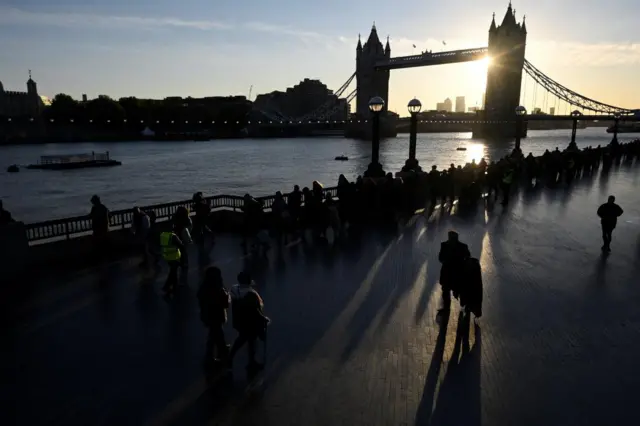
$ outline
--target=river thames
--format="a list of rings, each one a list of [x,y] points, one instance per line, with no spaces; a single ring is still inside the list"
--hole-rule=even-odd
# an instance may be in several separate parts
[[[207,195],[223,194],[240,195],[247,193],[257,196],[273,194],[277,190],[290,191],[294,185],[309,186],[314,179],[328,186],[334,186],[340,173],[351,179],[363,173],[371,159],[370,142],[335,137],[331,138],[263,139],[218,140],[206,142],[135,142],[0,146],[3,170],[0,174],[0,197],[15,219],[26,223],[86,214],[90,209],[89,198],[97,193],[111,210],[189,199],[195,191],[202,191]],[[513,141],[500,143],[471,139],[471,133],[418,134],[417,157],[424,170],[435,164],[442,168],[452,163],[458,165],[482,158],[497,159],[513,149]],[[88,153],[93,152],[109,151],[112,158],[123,162],[121,167],[62,171],[22,170],[18,173],[4,172],[10,164],[24,165],[37,162],[41,155]],[[548,131],[531,131],[522,144],[523,152],[539,155],[546,149],[567,148],[571,130]],[[409,136],[404,134],[381,142],[380,158],[385,170],[395,173],[401,169],[408,155]],[[579,147],[606,145],[612,138],[603,128],[578,129],[577,143]],[[622,143],[637,138],[638,134],[622,134],[619,138]],[[349,161],[334,161],[337,155],[348,155]],[[467,151],[458,151],[457,147],[466,147]]]

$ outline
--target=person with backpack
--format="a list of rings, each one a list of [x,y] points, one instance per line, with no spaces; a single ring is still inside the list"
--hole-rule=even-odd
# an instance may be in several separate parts
[[[227,361],[230,346],[226,342],[224,331],[224,326],[227,321],[227,309],[229,308],[231,299],[229,293],[225,287],[220,269],[216,267],[210,267],[206,269],[203,280],[197,294],[200,310],[200,319],[208,330],[208,337],[206,345],[205,359],[205,363]],[[214,359],[214,347],[216,356]]]
[[[232,309],[232,326],[237,330],[238,335],[233,344],[229,354],[228,363],[231,368],[233,359],[238,350],[247,343],[248,347],[249,362],[246,368],[251,371],[258,371],[264,368],[264,365],[256,361],[255,357],[256,349],[256,340],[259,339],[265,342],[266,334],[266,329],[270,321],[264,314],[263,310],[264,306],[262,299],[258,293],[254,288],[254,284],[249,274],[245,272],[238,273],[238,284],[231,289]]]

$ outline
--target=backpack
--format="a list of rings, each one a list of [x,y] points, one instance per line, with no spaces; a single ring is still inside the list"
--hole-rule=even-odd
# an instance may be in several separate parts
[[[250,288],[243,296],[238,297],[238,290],[236,287],[232,293],[232,327],[240,332],[249,332],[256,331],[264,326],[263,322],[264,316],[262,313],[262,300],[257,292]]]
[[[248,322],[248,318],[250,314],[251,304],[250,296],[252,292],[250,291],[241,297],[235,297],[236,293],[232,295],[232,301],[231,305],[232,311],[232,324],[233,328],[239,331],[247,328]]]

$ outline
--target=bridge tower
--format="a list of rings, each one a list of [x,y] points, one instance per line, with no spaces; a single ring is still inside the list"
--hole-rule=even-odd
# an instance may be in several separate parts
[[[369,100],[375,96],[381,96],[386,102],[384,110],[385,112],[388,104],[389,82],[390,70],[376,70],[375,67],[376,62],[389,59],[391,55],[391,50],[388,37],[384,48],[378,36],[376,27],[374,23],[367,41],[363,46],[359,36],[356,52],[356,78],[357,88],[356,111],[357,115],[361,117],[368,117],[370,113],[368,107]]]
[[[486,89],[484,110],[487,119],[502,119],[513,116],[515,109],[520,103],[520,95],[525,54],[527,32],[524,17],[521,25],[517,21],[510,2],[507,11],[500,26],[496,26],[495,13],[489,30],[488,53],[491,60],[488,71]]]

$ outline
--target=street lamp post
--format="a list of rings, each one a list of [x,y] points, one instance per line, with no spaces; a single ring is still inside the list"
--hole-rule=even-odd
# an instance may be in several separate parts
[[[618,143],[617,134],[618,136],[619,127],[619,123],[621,116],[618,112],[614,116],[614,135],[612,139],[611,143],[616,144]]]
[[[417,115],[421,110],[422,105],[418,99],[414,98],[408,104],[408,109],[411,116],[410,127],[410,138],[409,157],[403,168],[402,172],[414,171],[418,172],[422,171],[416,158],[417,127]]]
[[[576,137],[577,129],[577,124],[578,120],[582,115],[581,111],[576,110],[571,113],[573,120],[572,130],[571,141],[569,145],[569,149],[577,149],[577,146],[575,141]]]
[[[368,167],[367,171],[365,173],[365,177],[376,178],[385,176],[385,173],[379,161],[380,128],[380,114],[386,102],[379,96],[374,96],[369,102],[369,109],[372,114],[372,160]]]
[[[522,125],[523,118],[527,112],[526,108],[523,106],[519,106],[515,108],[516,120],[516,132],[515,151],[521,151],[520,147],[521,143]]]

